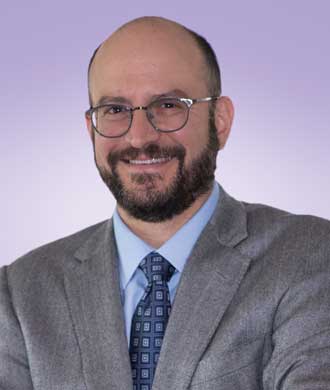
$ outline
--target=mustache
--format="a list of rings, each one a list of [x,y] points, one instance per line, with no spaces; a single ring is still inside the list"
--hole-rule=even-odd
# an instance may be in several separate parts
[[[185,151],[184,147],[179,145],[175,146],[170,146],[162,147],[157,144],[150,144],[145,147],[141,148],[128,147],[122,150],[116,151],[111,152],[108,156],[108,163],[111,165],[115,165],[118,161],[123,160],[136,160],[140,155],[146,157],[150,159],[167,158],[176,158],[180,160],[183,160],[185,156]]]

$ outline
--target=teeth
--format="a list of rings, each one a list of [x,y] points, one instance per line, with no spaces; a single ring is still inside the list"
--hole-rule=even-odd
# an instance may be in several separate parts
[[[169,157],[167,158],[155,158],[147,160],[129,160],[129,163],[132,164],[139,165],[137,164],[148,165],[162,163],[169,161],[171,158]]]

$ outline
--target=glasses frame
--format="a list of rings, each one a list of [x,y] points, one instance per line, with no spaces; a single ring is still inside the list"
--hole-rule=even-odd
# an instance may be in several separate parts
[[[128,127],[121,135],[111,136],[105,135],[99,131],[96,127],[93,122],[92,116],[95,111],[102,107],[112,106],[115,103],[107,103],[91,107],[84,114],[91,119],[93,130],[103,137],[112,139],[113,138],[119,138],[127,134],[131,127],[133,120],[134,112],[138,110],[145,110],[147,118],[150,123],[155,130],[159,132],[166,133],[170,133],[175,132],[180,130],[188,123],[190,110],[193,105],[197,103],[209,102],[218,100],[221,96],[212,96],[201,98],[194,98],[196,99],[188,98],[182,98],[170,96],[168,97],[162,97],[152,101],[146,106],[140,106],[132,107],[119,103],[117,104],[124,106],[130,114],[130,122]],[[167,99],[167,98],[176,100],[182,102],[186,104],[188,110],[186,119],[182,126],[176,129],[170,130],[163,130],[156,127],[153,123],[150,117],[149,111],[149,107],[158,100]]]

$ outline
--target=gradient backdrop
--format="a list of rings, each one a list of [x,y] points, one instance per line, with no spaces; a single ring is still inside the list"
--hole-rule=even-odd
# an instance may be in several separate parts
[[[314,2],[301,0],[275,1],[154,1],[47,1],[5,1],[1,6],[0,24],[1,60],[0,84],[1,134],[1,253],[0,264],[8,264],[27,251],[40,245],[76,231],[111,216],[114,205],[113,199],[99,178],[93,162],[92,148],[84,123],[84,111],[87,107],[86,70],[89,59],[95,47],[120,25],[132,18],[144,15],[161,15],[185,24],[208,38],[217,53],[222,70],[223,92],[233,99],[237,111],[231,136],[225,150],[219,154],[217,177],[227,191],[238,199],[269,204],[298,213],[313,214],[330,219],[329,147],[330,97],[330,84],[329,80],[330,58],[329,52],[330,30],[329,24],[330,2],[318,0]]]

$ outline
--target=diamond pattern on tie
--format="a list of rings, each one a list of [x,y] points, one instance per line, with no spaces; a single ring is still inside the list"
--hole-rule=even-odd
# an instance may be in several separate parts
[[[171,308],[168,285],[168,282],[174,273],[175,269],[168,261],[156,252],[152,252],[141,261],[139,267],[144,273],[148,281],[148,284],[140,301],[138,304],[132,319],[130,342],[130,356],[132,369],[133,385],[133,390],[151,390],[158,359]]]

